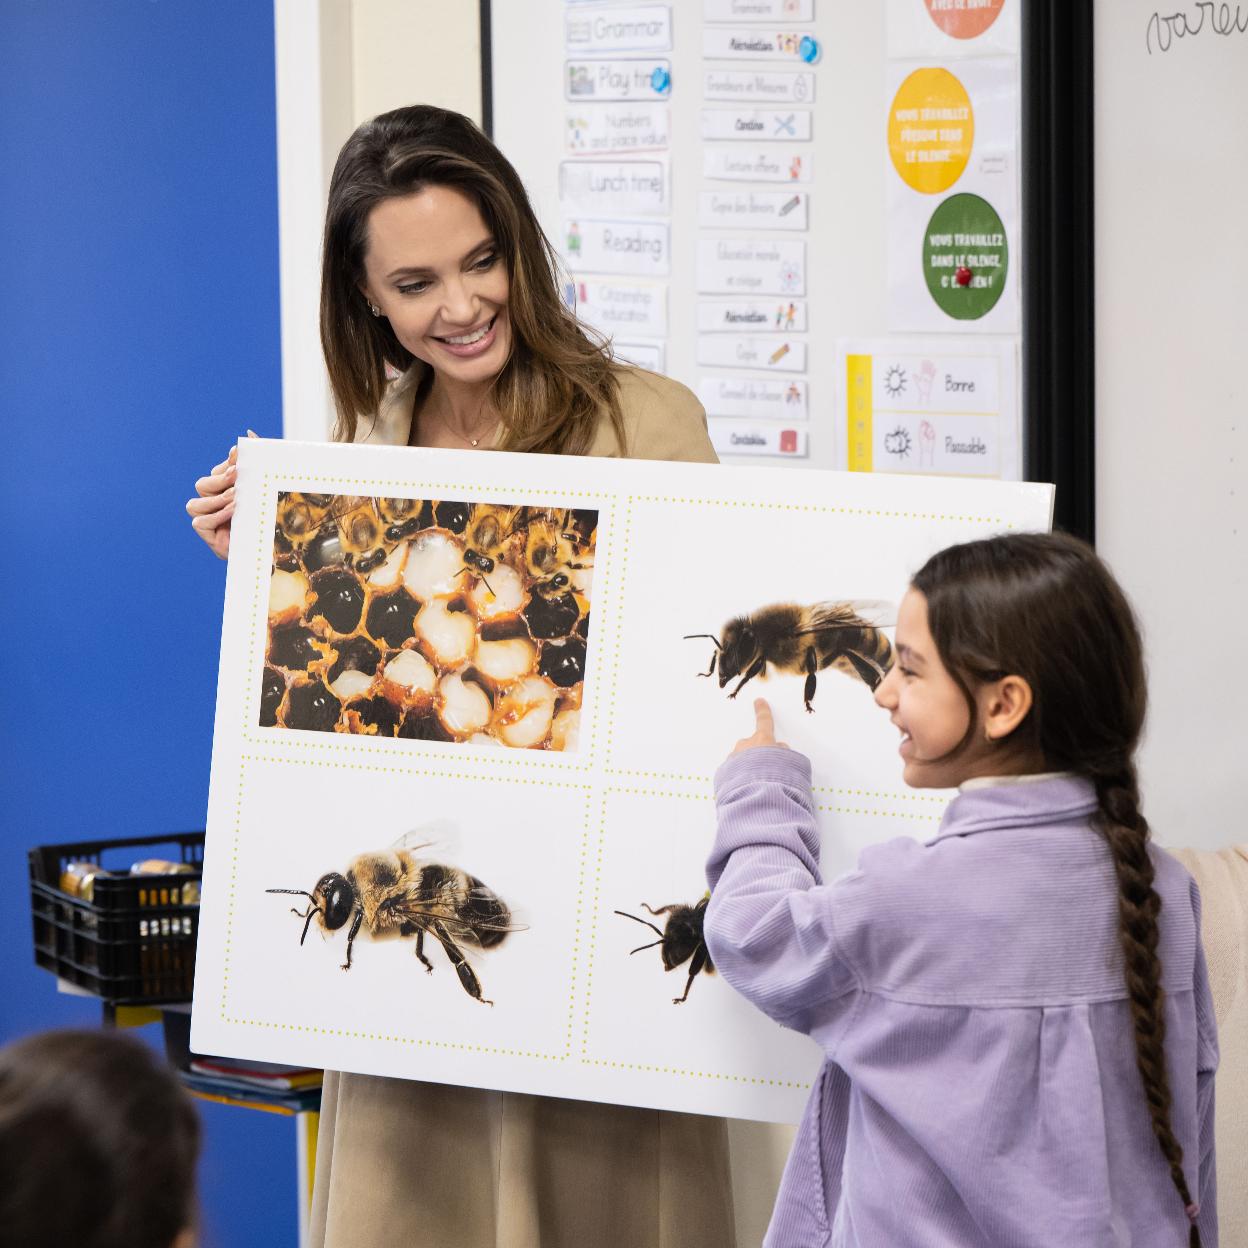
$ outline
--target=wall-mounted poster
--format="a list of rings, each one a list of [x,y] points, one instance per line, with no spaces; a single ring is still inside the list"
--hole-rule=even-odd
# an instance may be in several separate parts
[[[842,449],[841,463],[851,471],[907,473],[938,473],[1018,479],[1022,476],[1022,454],[1017,395],[1017,347],[1014,341],[981,337],[929,336],[911,339],[843,340],[837,344],[838,370],[843,382],[837,420],[837,439]]]
[[[932,57],[943,59],[991,55],[1017,55],[1020,47],[1020,12],[1023,0],[887,0],[887,54],[893,58]]]
[[[1020,325],[1018,269],[1019,225],[1019,86],[1017,62],[1009,58],[970,58],[945,65],[894,61],[888,66],[888,238],[889,325],[893,331],[1016,333]]]
[[[376,1074],[780,1121],[798,1117],[822,1057],[813,1042],[770,1023],[691,956],[677,956],[674,922],[698,914],[714,820],[710,777],[735,740],[752,727],[751,694],[766,690],[783,738],[811,755],[829,876],[844,870],[868,842],[934,832],[948,795],[903,788],[895,732],[870,695],[891,659],[890,612],[912,571],[934,550],[961,539],[1048,525],[1051,495],[1047,486],[626,461],[244,440],[241,447],[224,616],[191,1042],[198,1051]],[[814,680],[778,641],[818,625]],[[741,651],[741,620],[767,621],[766,638]]]

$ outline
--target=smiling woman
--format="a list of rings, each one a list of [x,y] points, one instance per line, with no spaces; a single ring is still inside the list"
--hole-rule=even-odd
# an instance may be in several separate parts
[[[338,413],[336,439],[387,445],[540,452],[714,463],[701,406],[685,386],[614,360],[607,342],[590,337],[561,299],[557,262],[516,172],[470,120],[438,108],[413,105],[362,124],[341,151],[331,183],[322,264],[321,339]],[[519,1248],[593,1245],[597,1248],[731,1248],[735,1241],[725,1123],[708,1117],[419,1082],[415,1061],[410,1081],[327,1072],[320,1124],[311,1239],[316,1248],[347,1248],[400,1235],[411,1248]],[[228,555],[235,481],[234,452],[199,481],[188,507],[195,529],[220,557]],[[347,584],[361,563],[347,551],[329,500],[316,496],[291,519],[318,516],[316,533],[301,527],[287,538],[317,561],[316,576]],[[573,573],[572,555],[555,556],[575,524],[557,529],[553,555],[525,545],[517,562],[544,583]],[[412,612],[385,624],[387,644],[410,655]],[[378,734],[386,725],[348,714],[324,728]],[[432,709],[447,719],[442,686],[462,687],[454,656]],[[272,685],[275,715],[289,728],[288,710],[280,679]],[[474,684],[474,701],[509,696]],[[329,630],[341,661],[351,639]],[[470,521],[445,517],[448,540]],[[266,657],[275,669],[287,664],[271,645]],[[368,630],[357,611],[342,628]],[[326,551],[341,568],[323,569]],[[544,736],[519,743],[540,748]]]
[[[394,402],[402,401],[410,444],[570,453],[590,453],[600,432],[611,431],[621,448],[628,442],[620,394],[621,376],[604,344],[590,339],[560,298],[555,254],[537,221],[518,176],[496,147],[466,118],[444,110],[417,106],[388,113],[360,127],[343,148],[330,187],[322,271],[321,334],[344,440],[372,438],[373,428],[357,433],[360,418],[392,417]],[[396,393],[386,394],[386,363],[405,374]],[[396,441],[392,429],[376,440]]]

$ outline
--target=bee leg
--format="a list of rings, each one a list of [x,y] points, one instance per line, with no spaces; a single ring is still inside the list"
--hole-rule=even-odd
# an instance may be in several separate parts
[[[363,917],[363,908],[356,908],[352,924],[348,934],[346,953],[346,962],[340,967],[344,970],[350,970],[351,964],[353,943],[361,924]]]
[[[427,973],[432,974],[434,969],[432,963],[425,955],[423,950],[424,938],[425,933],[423,928],[416,928],[416,939],[415,952],[417,958],[425,968]]]
[[[883,674],[878,668],[862,655],[852,650],[846,651],[846,656],[857,673],[873,692],[883,680]]]
[[[713,652],[709,667],[707,671],[698,673],[699,677],[709,677],[714,674],[718,657],[718,651]]]
[[[672,999],[674,1004],[680,1004],[686,1002],[693,980],[702,971],[707,961],[707,950],[705,945],[700,945],[694,953],[684,991],[681,997]]]
[[[815,649],[812,645],[807,651],[805,665],[807,674],[804,686],[804,698],[805,708],[808,713],[813,713],[813,700],[816,690],[818,659]]]
[[[746,683],[763,672],[766,666],[766,658],[758,657],[747,669],[734,689],[728,696],[734,700]]]
[[[484,1004],[493,1005],[492,1001],[483,998],[480,983],[473,969],[444,926],[440,923],[434,923],[432,930],[433,934],[441,943],[465,990],[471,996]]]

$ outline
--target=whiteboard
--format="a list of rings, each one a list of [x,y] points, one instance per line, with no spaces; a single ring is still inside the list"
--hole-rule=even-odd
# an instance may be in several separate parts
[[[804,363],[799,380],[808,399],[809,458],[788,461],[734,455],[733,462],[825,468],[847,468],[845,451],[833,422],[846,390],[836,364],[838,340],[885,337],[889,331],[889,179],[894,177],[887,140],[890,72],[886,16],[893,14],[892,46],[934,64],[967,49],[939,32],[920,0],[893,0],[888,4],[817,0],[790,10],[813,13],[812,23],[775,21],[775,27],[810,31],[821,44],[821,57],[809,71],[815,79],[815,97],[799,106],[810,109],[811,139],[800,145],[811,154],[810,213],[808,233],[753,229],[749,233],[787,246],[800,239],[805,245],[806,295],[812,313],[808,333],[780,367]],[[704,20],[704,13],[729,10],[727,1],[707,7],[704,0],[669,0],[672,50],[595,52],[599,57],[665,58],[671,68],[670,127],[670,203],[656,220],[670,221],[670,270],[667,274],[666,339],[664,357],[648,364],[700,392],[700,381],[732,375],[708,361],[705,336],[699,363],[698,244],[717,232],[699,227],[699,196],[711,190],[765,192],[773,187],[764,182],[731,182],[704,175],[704,151],[748,145],[709,142],[702,136],[702,109],[729,108],[729,103],[703,98],[707,70],[803,71],[802,64],[754,63],[704,56],[704,36],[724,28]],[[496,0],[491,6],[493,138],[521,174],[546,232],[560,251],[566,251],[567,213],[561,205],[559,171],[565,152],[565,60],[565,14],[602,12],[601,5],[559,0]],[[1017,51],[1018,5],[1006,5],[1004,20],[977,54]],[[949,332],[965,329],[965,322],[949,322]],[[1017,335],[1004,334],[994,340],[1017,343]],[[777,383],[796,374],[775,374]]]
[[[1147,0],[1117,0],[1094,6],[1095,80],[1097,523],[1099,548],[1118,574],[1142,616],[1150,664],[1150,724],[1141,760],[1146,813],[1162,843],[1212,848],[1248,840],[1242,793],[1248,669],[1239,652],[1248,608],[1248,390],[1244,348],[1248,317],[1248,160],[1243,120],[1248,114],[1248,12],[1241,6],[1182,4],[1159,10]],[[1229,33],[1218,33],[1219,9],[1231,16]]]

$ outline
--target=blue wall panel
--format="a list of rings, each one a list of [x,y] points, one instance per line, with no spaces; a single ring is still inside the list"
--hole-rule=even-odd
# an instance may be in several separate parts
[[[203,827],[224,568],[192,534],[182,508],[194,478],[220,459],[244,428],[280,435],[280,389],[273,12],[263,0],[0,0],[0,395],[5,457],[0,507],[6,571],[0,618],[6,643],[0,686],[4,792],[0,871],[8,887],[0,913],[0,1041],[50,1026],[94,1024],[100,1017],[96,1004],[57,995],[52,977],[32,964],[24,851],[32,844]],[[203,1198],[208,1248],[295,1243],[294,1125],[291,1119],[208,1106]]]

